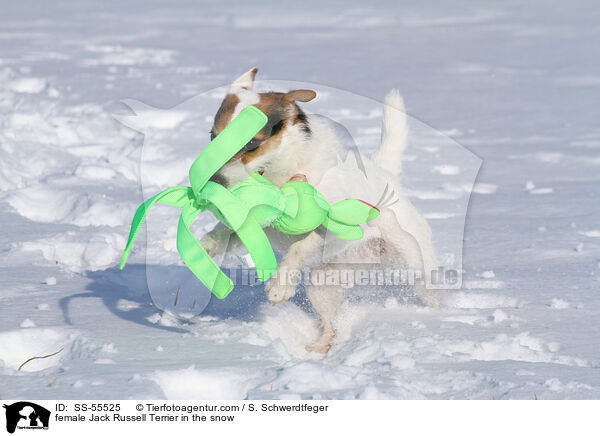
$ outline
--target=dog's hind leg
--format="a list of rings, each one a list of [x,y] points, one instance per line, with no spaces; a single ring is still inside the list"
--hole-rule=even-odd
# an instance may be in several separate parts
[[[327,353],[333,344],[336,334],[336,329],[334,323],[339,313],[343,299],[343,290],[334,286],[319,286],[309,285],[306,290],[308,298],[320,318],[322,331],[321,336],[314,342],[306,346],[306,350],[310,352]]]
[[[398,220],[395,213],[390,209],[382,211],[376,222],[382,238],[393,249],[389,251],[400,258],[393,260],[388,260],[391,264],[405,268],[412,269],[414,274],[418,271],[423,274],[422,281],[415,282],[415,290],[420,300],[428,306],[435,307],[439,306],[439,297],[433,289],[428,288],[428,276],[437,266],[429,226],[421,216],[415,213],[410,220],[412,224],[411,229],[405,229]]]
[[[347,291],[342,281],[337,285],[326,284],[316,285],[309,279],[306,286],[307,296],[313,308],[320,318],[322,332],[320,338],[306,347],[307,351],[326,353],[335,342],[337,331],[336,322],[339,318],[341,308]],[[328,263],[317,266],[327,282],[327,277],[337,277],[341,279],[341,273],[352,271],[352,278],[348,288],[354,288],[355,273],[357,269],[363,272],[370,269],[375,265],[374,260],[385,257],[385,241],[377,237],[366,237],[356,244],[352,244],[336,256],[329,259]],[[357,263],[357,258],[368,263]]]

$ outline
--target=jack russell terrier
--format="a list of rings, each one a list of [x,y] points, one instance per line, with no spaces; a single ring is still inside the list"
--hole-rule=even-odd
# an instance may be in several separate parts
[[[254,172],[259,172],[278,187],[291,179],[307,181],[317,188],[331,204],[347,198],[358,198],[374,205],[381,210],[381,216],[363,227],[365,235],[362,240],[327,249],[329,240],[324,229],[318,229],[295,239],[288,237],[273,243],[283,255],[276,275],[268,281],[265,287],[269,301],[274,304],[289,300],[296,292],[299,283],[285,278],[309,267],[324,270],[326,274],[342,270],[377,268],[387,265],[397,269],[417,269],[424,275],[437,268],[430,227],[404,194],[398,181],[402,168],[402,156],[407,144],[408,129],[403,100],[395,89],[386,96],[380,148],[369,158],[359,156],[360,166],[341,164],[351,153],[343,143],[332,123],[323,117],[306,113],[297,104],[311,102],[316,96],[315,91],[302,89],[288,92],[253,92],[253,86],[257,68],[253,68],[234,81],[215,116],[211,134],[211,140],[247,105],[255,105],[269,117],[266,126],[214,176],[213,180],[229,187],[241,182]],[[346,290],[337,284],[319,283],[305,283],[306,295],[321,320],[322,333],[319,339],[305,348],[309,351],[326,353],[335,341],[337,316]],[[218,241],[236,240],[229,229],[220,223],[200,241],[211,256],[222,249]],[[435,306],[439,303],[436,293],[424,285],[417,285],[415,289],[420,300],[426,305]]]

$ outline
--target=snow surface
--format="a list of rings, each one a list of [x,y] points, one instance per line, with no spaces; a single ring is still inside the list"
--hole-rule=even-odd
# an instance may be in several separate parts
[[[593,2],[451,2],[444,6],[431,2],[279,2],[276,8],[240,2],[89,2],[61,1],[42,7],[28,0],[4,5],[0,17],[0,242],[0,398],[250,398],[382,399],[455,398],[507,399],[598,398],[600,393],[600,221],[599,217],[600,145],[597,104],[600,96],[599,10]],[[124,272],[117,269],[133,212],[143,197],[139,186],[158,188],[183,183],[193,154],[177,150],[190,137],[178,137],[200,114],[180,111],[149,112],[141,119],[157,133],[158,142],[144,144],[141,135],[113,119],[113,113],[128,114],[121,102],[125,97],[167,110],[196,95],[224,85],[256,64],[261,78],[313,82],[380,100],[391,87],[400,88],[410,115],[465,146],[483,161],[471,199],[464,233],[463,290],[444,292],[440,309],[429,309],[389,296],[381,302],[346,304],[339,326],[339,342],[325,357],[307,353],[303,347],[317,336],[317,323],[301,294],[293,302],[270,307],[260,286],[245,289],[220,302],[212,301],[201,316],[182,320],[154,307],[147,290],[143,248],[137,250]],[[465,169],[444,156],[444,145],[415,131],[405,159],[409,195],[431,223],[439,241],[463,223],[453,203],[468,200],[471,186],[460,181]],[[317,102],[339,117],[348,128],[357,125],[356,141],[377,143],[381,111],[362,111],[324,92]],[[419,185],[423,155],[448,161],[430,165],[421,178],[436,179],[443,188],[436,191]],[[174,228],[164,228],[164,248],[173,251]],[[208,131],[198,129],[196,141],[208,141]],[[57,354],[20,365],[31,357],[52,354]]]

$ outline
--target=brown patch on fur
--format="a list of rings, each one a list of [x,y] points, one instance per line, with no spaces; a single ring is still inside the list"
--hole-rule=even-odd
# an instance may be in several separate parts
[[[293,125],[301,124],[300,128],[303,130],[306,135],[310,135],[311,133],[310,127],[309,127],[305,113],[295,104],[295,101],[308,102],[312,100],[316,97],[316,92],[311,90],[294,90],[296,91],[291,91],[286,95],[286,99],[293,103],[296,108],[296,115],[293,121]]]
[[[297,90],[291,91],[286,94],[286,99],[290,101],[308,102],[312,100],[316,97],[316,91],[310,90],[300,89],[302,90]]]
[[[234,94],[228,94],[222,102],[220,107],[215,116],[211,136],[215,136],[218,134],[231,122],[232,116],[237,105],[240,101],[239,97]]]
[[[274,92],[259,93],[259,102],[254,105],[268,116],[268,121],[264,128],[254,136],[260,142],[260,146],[256,150],[245,152],[242,158],[242,163],[247,164],[259,157],[277,148],[281,143],[284,131],[288,123],[288,119],[289,115],[287,106],[289,103],[286,99],[286,94]],[[271,134],[273,129],[277,124],[278,130],[274,135]]]
[[[285,127],[302,123],[302,129],[307,134],[311,134],[307,123],[305,113],[297,106],[296,101],[306,102],[315,98],[316,92],[309,90],[295,90],[288,93],[270,92],[259,94],[259,102],[254,105],[268,116],[268,121],[264,128],[255,135],[254,139],[259,145],[255,150],[241,150],[230,161],[242,159],[243,164],[247,164],[259,157],[277,148],[281,143]],[[211,134],[214,136],[220,133],[230,122],[236,107],[240,100],[236,94],[228,94],[224,100],[215,116],[215,120]]]
[[[300,124],[302,125],[300,127],[307,136],[310,136],[312,132],[308,124],[307,119],[305,113],[301,110],[300,109],[293,121],[293,125]]]
[[[283,135],[283,129],[279,133],[263,141],[258,148],[252,151],[245,152],[242,156],[242,160],[243,164],[247,164],[251,162],[257,158],[275,149],[280,145]]]
[[[281,112],[285,103],[285,94],[277,92],[270,92],[266,93],[259,93],[259,102],[254,105],[264,112],[269,116],[275,112]]]

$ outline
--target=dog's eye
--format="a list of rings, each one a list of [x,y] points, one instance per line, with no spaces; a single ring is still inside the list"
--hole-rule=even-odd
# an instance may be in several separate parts
[[[283,120],[280,120],[279,122],[274,125],[273,126],[271,130],[271,136],[273,136],[280,132],[283,127]]]
[[[259,140],[255,138],[252,139],[252,140],[248,142],[244,148],[245,151],[251,151],[256,150],[259,146]]]

